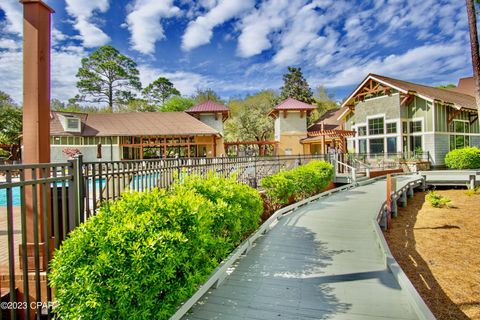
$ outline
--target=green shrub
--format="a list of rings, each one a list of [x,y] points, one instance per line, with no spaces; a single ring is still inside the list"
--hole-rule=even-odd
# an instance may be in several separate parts
[[[480,149],[475,147],[468,147],[466,148],[453,150],[448,153],[445,158],[445,163],[448,168],[455,169],[480,169]]]
[[[262,205],[258,191],[236,182],[233,178],[224,179],[211,174],[205,180],[194,176],[185,178],[168,191],[158,190],[142,193],[126,193],[118,200],[101,208],[99,213],[74,230],[55,254],[51,266],[50,283],[54,289],[57,306],[54,310],[57,316],[62,319],[167,319],[173,314],[180,303],[189,297],[205,280],[211,272],[243,238],[257,227],[262,210]]]
[[[244,184],[237,182],[237,177],[234,175],[224,178],[211,172],[205,177],[194,175],[188,176],[174,185],[174,190],[193,190],[200,194],[213,203],[214,207],[212,208],[213,224],[212,231],[214,236],[222,238],[227,242],[227,252],[231,251],[232,247],[240,242],[257,229],[263,209],[263,203],[258,191]]]
[[[261,187],[266,191],[266,195],[271,199],[273,203],[282,205],[288,203],[295,195],[297,191],[293,175],[288,171],[281,171],[273,175],[263,178],[260,182]]]
[[[431,205],[431,206],[436,208],[449,207],[451,202],[452,201],[448,198],[441,195],[440,195],[434,191],[432,191],[428,192],[426,199]]]
[[[260,183],[262,188],[266,191],[266,195],[271,199],[273,203],[283,205],[289,203],[292,199],[300,200],[316,194],[328,186],[333,177],[333,168],[328,162],[314,160],[305,165],[300,166],[290,171],[282,171],[271,176],[263,178]]]

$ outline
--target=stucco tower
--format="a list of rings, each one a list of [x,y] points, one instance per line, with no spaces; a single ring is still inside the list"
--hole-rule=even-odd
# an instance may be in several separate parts
[[[307,119],[310,113],[315,110],[315,106],[307,104],[291,98],[289,98],[273,108],[269,115],[273,117],[275,122],[275,139],[278,143],[277,155],[292,155],[305,154],[304,146],[301,143],[301,139],[307,138]]]

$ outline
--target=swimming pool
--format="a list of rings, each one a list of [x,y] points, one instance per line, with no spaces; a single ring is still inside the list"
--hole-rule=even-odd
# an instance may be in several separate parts
[[[134,176],[129,185],[129,188],[133,190],[144,189],[146,189],[149,181],[151,182],[159,179],[160,175],[159,173],[153,173],[146,175],[138,176]],[[12,206],[21,206],[21,187],[13,187],[12,190]],[[7,189],[0,189],[0,207],[7,207]],[[100,189],[100,181],[102,185],[102,189],[106,188],[106,179],[97,179],[95,184],[97,196]],[[90,194],[93,190],[92,185],[92,181],[93,180],[89,179],[89,190]],[[58,182],[56,186],[60,187],[62,186],[62,182]],[[68,181],[65,185],[68,186]]]

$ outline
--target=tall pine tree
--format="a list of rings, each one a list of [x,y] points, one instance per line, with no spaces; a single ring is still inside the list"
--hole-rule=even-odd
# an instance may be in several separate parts
[[[306,103],[310,104],[314,102],[313,93],[308,83],[304,77],[302,73],[301,68],[292,67],[288,67],[288,73],[283,75],[284,86],[281,87],[280,99],[284,100],[288,98],[292,98]]]

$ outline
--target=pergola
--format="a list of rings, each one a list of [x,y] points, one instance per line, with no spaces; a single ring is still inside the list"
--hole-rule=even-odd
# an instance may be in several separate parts
[[[333,140],[338,141],[339,145],[339,152],[343,153],[347,151],[346,148],[346,137],[350,137],[355,136],[355,131],[346,130],[342,129],[334,129],[324,130],[324,125],[322,122],[321,126],[321,130],[317,131],[308,132],[308,137],[301,142],[304,143],[321,142],[321,153],[323,154],[327,153],[326,146],[326,140]]]
[[[265,153],[265,147],[267,146],[271,146],[276,147],[278,143],[277,141],[271,141],[266,140],[262,141],[244,141],[228,142],[224,142],[225,151],[228,156],[228,152],[230,147],[235,147],[237,157],[238,155],[239,157],[240,150],[240,146],[245,146],[254,145],[258,146],[259,150],[259,155],[264,157]]]

